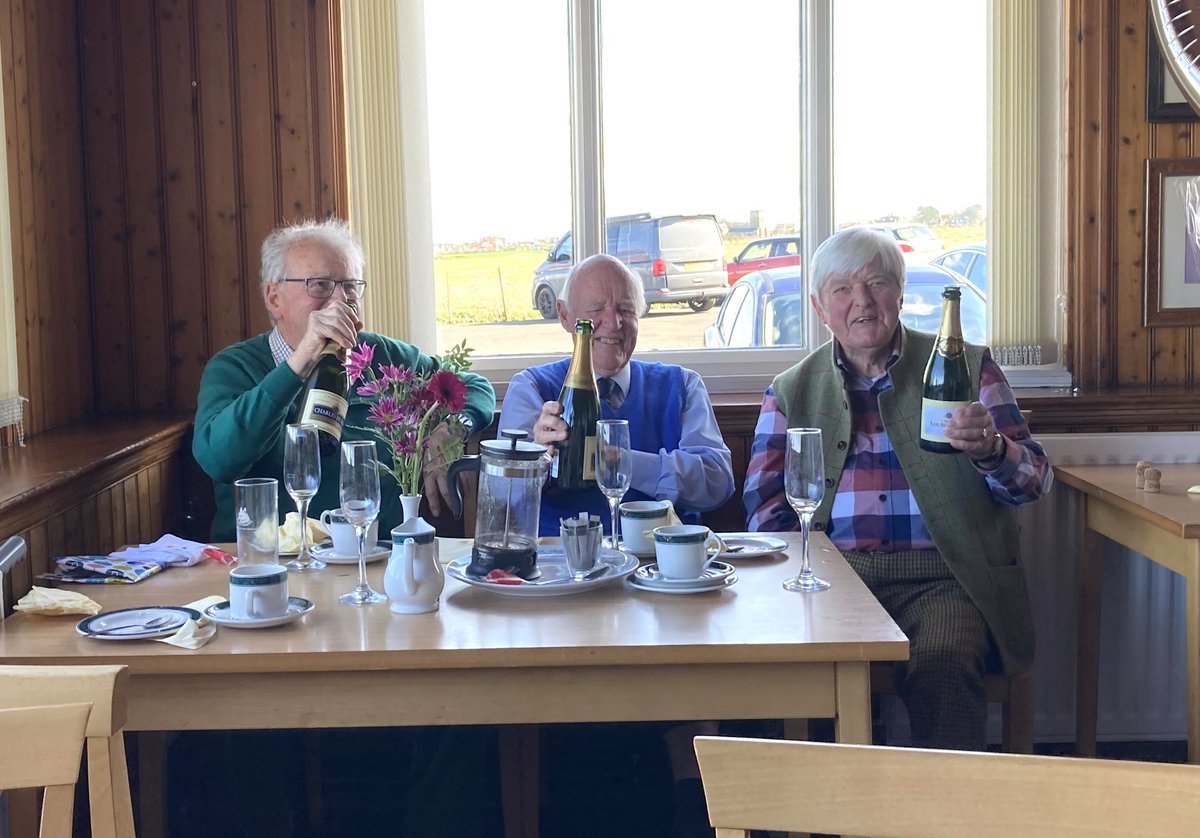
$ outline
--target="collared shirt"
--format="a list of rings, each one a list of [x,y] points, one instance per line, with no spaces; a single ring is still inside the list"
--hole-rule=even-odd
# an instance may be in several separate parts
[[[681,434],[679,446],[675,451],[642,452],[634,450],[631,488],[658,499],[668,499],[682,507],[699,510],[714,509],[726,501],[734,491],[731,454],[722,437],[703,380],[695,371],[684,368],[684,405],[681,415]],[[544,403],[533,378],[524,370],[513,377],[503,398],[498,428],[532,431]],[[622,388],[627,402],[638,396],[630,392],[632,372],[627,364],[611,379]]]
[[[884,427],[878,407],[878,394],[893,387],[888,370],[900,356],[895,349],[882,374],[872,380],[851,370],[835,342],[835,359],[844,374],[853,421],[850,446],[832,507],[827,535],[839,549],[889,552],[913,549],[928,549],[934,546]],[[987,351],[980,365],[980,402],[988,408],[996,429],[1008,439],[1004,460],[990,472],[981,469],[995,502],[1016,505],[1037,499],[1052,486],[1053,473],[1043,447],[1032,439],[1005,376]],[[787,418],[778,408],[772,387],[767,389],[760,412],[742,499],[751,531],[797,529],[799,521],[785,498],[784,481]]]
[[[268,336],[268,342],[272,357],[277,367],[285,362],[290,358],[294,351],[287,343],[284,339],[276,326],[271,331]]]

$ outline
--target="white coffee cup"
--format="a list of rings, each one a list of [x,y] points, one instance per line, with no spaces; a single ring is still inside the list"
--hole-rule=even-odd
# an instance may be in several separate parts
[[[665,500],[643,500],[641,501],[630,501],[620,504],[620,517],[622,545],[625,550],[638,554],[650,554],[655,552],[654,531],[657,527],[665,526],[669,523],[670,502]]]
[[[355,526],[345,516],[340,508],[327,510],[321,514],[320,521],[332,539],[334,553],[339,556],[350,557],[357,557],[359,548]],[[369,554],[374,550],[377,544],[378,528],[378,519],[372,523],[368,529],[365,541],[365,552]]]
[[[697,579],[702,576],[707,568],[726,548],[720,538],[703,525],[679,524],[659,527],[653,530],[658,570],[665,578],[675,580]]]
[[[279,617],[287,613],[288,601],[287,568],[277,564],[257,564],[234,567],[230,572],[230,613],[234,619],[249,620]]]

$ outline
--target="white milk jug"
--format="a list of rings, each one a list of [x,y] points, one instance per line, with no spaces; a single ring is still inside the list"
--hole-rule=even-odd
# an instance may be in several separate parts
[[[390,600],[390,611],[400,614],[413,614],[434,611],[439,607],[439,598],[444,586],[444,574],[439,560],[435,529],[420,517],[414,517],[391,530],[393,545],[384,578],[384,588]]]

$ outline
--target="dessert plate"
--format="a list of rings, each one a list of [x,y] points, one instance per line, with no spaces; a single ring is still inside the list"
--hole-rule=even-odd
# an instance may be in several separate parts
[[[696,588],[710,589],[735,571],[733,566],[720,561],[713,561],[700,577],[693,579],[670,579],[663,576],[655,562],[638,568],[634,575],[637,581],[649,583],[651,587],[678,588]]]
[[[495,582],[468,574],[465,569],[471,562],[471,556],[466,556],[452,561],[446,565],[447,575],[475,587],[505,596],[544,597],[574,594],[604,586],[628,576],[637,570],[639,563],[636,557],[627,553],[602,547],[597,561],[608,566],[609,570],[593,578],[577,581],[571,578],[562,546],[538,547],[537,565],[541,573],[538,579],[517,584],[507,584]]]
[[[717,533],[725,545],[725,550],[717,557],[724,560],[757,557],[787,551],[787,542],[780,538],[764,534],[747,532],[737,533]]]
[[[641,590],[659,593],[682,595],[697,594],[720,590],[731,586],[739,580],[735,572],[704,585],[678,586],[642,579],[635,575],[629,576],[629,584],[634,588]]]
[[[307,599],[293,596],[288,599],[288,609],[286,613],[277,617],[254,619],[235,619],[230,612],[230,605],[228,601],[214,604],[204,610],[204,616],[219,625],[234,628],[264,628],[286,624],[294,621],[315,609],[314,603]]]
[[[190,608],[171,606],[150,606],[145,607],[120,609],[99,614],[81,620],[76,626],[77,634],[102,640],[122,640],[151,639],[171,635],[184,625],[187,620],[200,620],[200,612]]]
[[[331,541],[326,541],[310,548],[310,555],[315,559],[319,559],[327,564],[356,564],[358,560],[357,554],[349,555],[343,555],[335,552]],[[365,557],[366,564],[388,557],[392,549],[392,542],[387,540],[379,540],[374,549],[366,552]]]

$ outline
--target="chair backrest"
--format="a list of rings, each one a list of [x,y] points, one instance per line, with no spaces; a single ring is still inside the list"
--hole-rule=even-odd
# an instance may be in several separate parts
[[[1065,838],[1088,836],[1196,836],[1200,828],[1200,766],[1105,760],[713,737],[696,737],[695,742],[710,818],[720,838],[744,835],[750,829],[849,834],[898,838],[946,838],[970,835],[977,838]]]
[[[78,776],[86,729],[91,708],[90,702],[0,710],[0,790],[35,788],[45,788],[39,835],[43,838],[71,838],[74,790]]]
[[[5,618],[5,601],[3,591],[4,576],[17,564],[25,558],[27,547],[25,540],[19,536],[11,536],[0,543],[0,622]]]
[[[0,666],[0,709],[32,707],[56,703],[86,702],[94,706],[87,723],[87,766],[92,838],[134,838],[134,826],[123,732],[126,721],[126,693],[129,676],[125,666],[101,665],[97,666]]]

